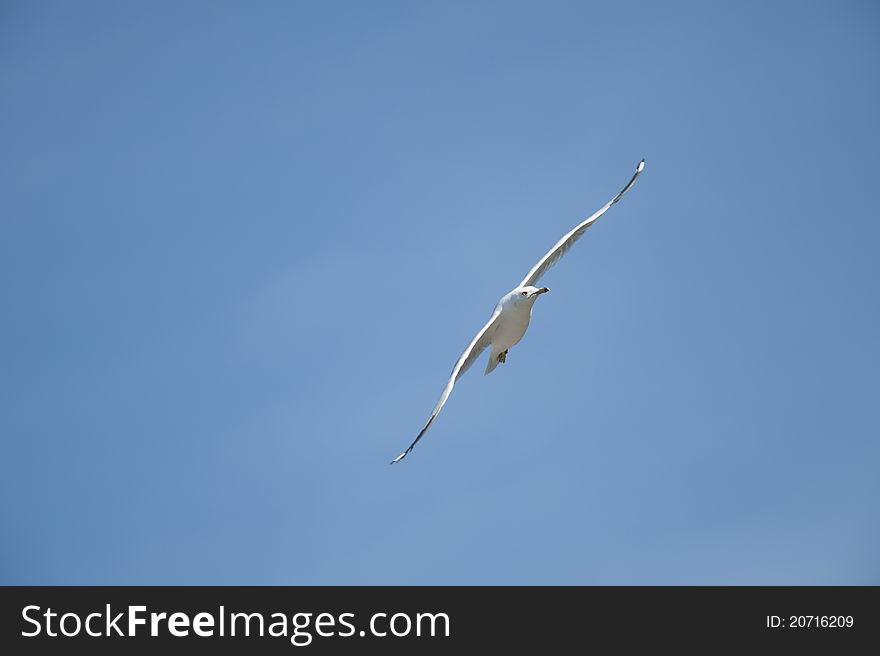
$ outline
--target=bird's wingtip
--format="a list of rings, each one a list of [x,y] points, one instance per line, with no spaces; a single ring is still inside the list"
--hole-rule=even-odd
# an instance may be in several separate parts
[[[406,450],[390,462],[392,465],[404,459],[409,452],[409,450]]]
[[[637,167],[637,172],[641,172],[644,168],[645,164],[645,160],[646,159],[642,158]]]

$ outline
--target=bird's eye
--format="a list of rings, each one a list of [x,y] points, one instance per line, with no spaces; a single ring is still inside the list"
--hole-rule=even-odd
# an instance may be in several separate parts
[[[522,297],[527,295],[527,291],[525,291],[521,292]]]

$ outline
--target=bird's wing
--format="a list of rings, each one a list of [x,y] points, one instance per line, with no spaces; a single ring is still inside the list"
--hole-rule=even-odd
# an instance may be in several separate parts
[[[501,310],[500,303],[495,309],[490,319],[475,336],[467,347],[462,353],[454,366],[450,377],[429,419],[410,446],[390,463],[392,464],[398,462],[408,455],[428,429],[441,410],[450,395],[457,380],[473,363],[491,342],[497,320],[500,315]]]
[[[635,173],[624,188],[611,200],[590,217],[586,219],[561,238],[536,264],[529,272],[519,285],[520,287],[529,286],[534,286],[547,270],[557,262],[596,220],[600,217],[613,205],[618,202],[634,183],[644,168],[644,158],[638,165]]]

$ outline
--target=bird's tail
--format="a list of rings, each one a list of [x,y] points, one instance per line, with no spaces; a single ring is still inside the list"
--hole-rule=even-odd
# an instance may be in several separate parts
[[[490,354],[485,372],[485,375],[487,375],[493,371],[497,366],[499,362],[498,357],[499,353],[495,350],[494,345]]]

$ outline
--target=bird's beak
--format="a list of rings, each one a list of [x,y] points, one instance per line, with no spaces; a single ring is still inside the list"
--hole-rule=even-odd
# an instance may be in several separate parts
[[[550,289],[545,287],[539,289],[531,295],[536,296],[550,291]]]

